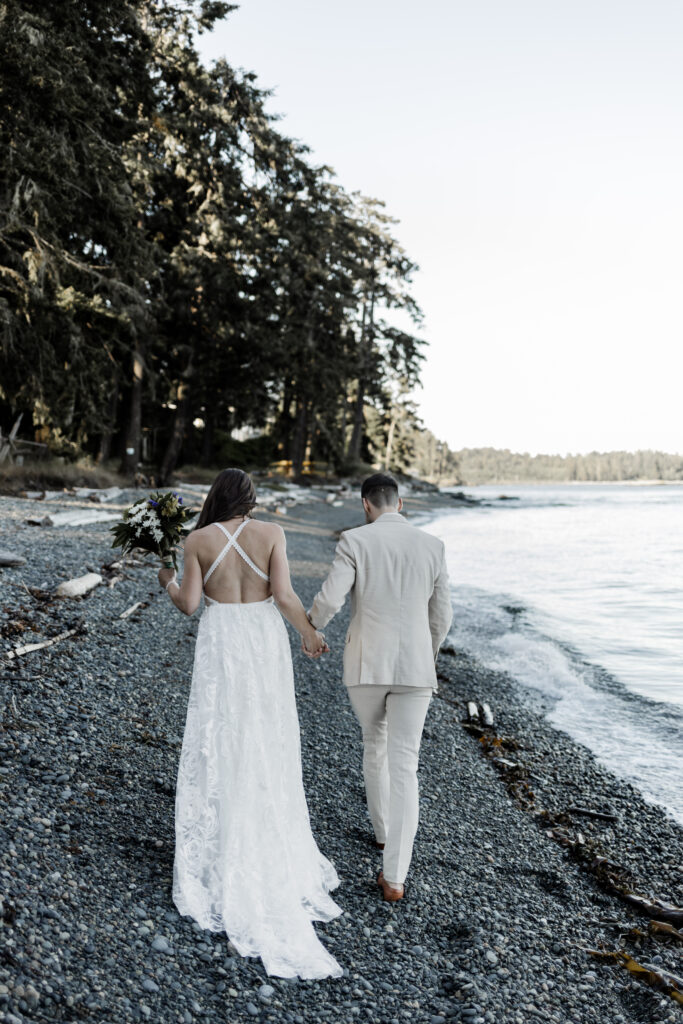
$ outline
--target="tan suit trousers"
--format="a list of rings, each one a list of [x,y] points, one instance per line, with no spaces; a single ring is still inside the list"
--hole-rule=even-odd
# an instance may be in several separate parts
[[[419,793],[417,772],[422,731],[433,691],[431,687],[357,685],[348,687],[349,696],[362,730],[364,748],[363,769],[368,811],[377,841],[385,844],[383,870],[386,881],[398,885],[404,883],[410,864],[419,818]]]

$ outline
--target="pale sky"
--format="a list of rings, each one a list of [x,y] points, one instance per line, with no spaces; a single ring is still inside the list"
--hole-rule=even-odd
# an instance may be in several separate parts
[[[275,90],[268,109],[283,115],[281,130],[311,146],[315,162],[332,165],[343,187],[383,199],[398,220],[397,237],[420,267],[413,290],[426,315],[427,359],[418,401],[425,424],[453,448],[491,446],[535,453],[650,448],[683,453],[683,201],[683,2],[672,0],[347,0],[342,4],[313,0],[247,0],[210,36],[199,37],[201,53],[256,72],[261,86]]]

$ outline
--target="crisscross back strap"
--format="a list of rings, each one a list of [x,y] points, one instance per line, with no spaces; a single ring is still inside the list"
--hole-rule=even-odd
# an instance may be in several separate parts
[[[209,578],[221,562],[231,548],[234,548],[251,569],[265,581],[269,582],[269,576],[260,569],[251,559],[237,542],[237,538],[249,521],[250,520],[244,520],[232,535],[221,523],[214,523],[225,535],[228,539],[226,544],[216,558],[204,577],[203,582],[205,586]]]

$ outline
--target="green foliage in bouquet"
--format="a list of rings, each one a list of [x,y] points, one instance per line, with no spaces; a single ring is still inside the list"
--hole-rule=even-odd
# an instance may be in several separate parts
[[[123,556],[136,548],[158,556],[165,561],[172,561],[173,566],[177,571],[176,547],[186,534],[189,522],[199,511],[183,504],[183,497],[176,492],[155,492],[148,497],[140,499],[124,511],[122,520],[109,529],[115,535],[111,547],[121,547]]]

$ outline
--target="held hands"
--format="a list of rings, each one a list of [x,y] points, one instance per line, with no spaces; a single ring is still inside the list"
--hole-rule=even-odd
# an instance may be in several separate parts
[[[316,660],[322,653],[328,653],[330,649],[326,642],[323,634],[316,630],[312,627],[302,635],[302,651],[309,657]]]

